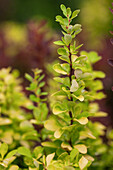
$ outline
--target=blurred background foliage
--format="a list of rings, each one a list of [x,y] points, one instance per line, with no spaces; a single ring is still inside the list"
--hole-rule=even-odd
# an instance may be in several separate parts
[[[112,0],[70,0],[42,0],[1,0],[0,3],[0,64],[0,68],[10,66],[19,70],[22,77],[24,77],[25,72],[31,72],[31,69],[38,67],[41,69],[43,69],[46,75],[45,79],[47,83],[51,73],[47,69],[47,63],[55,62],[57,58],[56,53],[57,47],[52,43],[61,36],[59,29],[60,29],[59,25],[55,21],[55,16],[62,13],[61,12],[59,7],[62,2],[67,6],[71,7],[72,10],[77,9],[81,10],[80,14],[76,21],[76,23],[82,24],[83,31],[77,38],[77,44],[83,43],[84,45],[81,50],[91,51],[90,50],[96,51],[102,56],[102,60],[97,63],[94,67],[95,69],[104,71],[106,74],[106,78],[103,80],[105,92],[108,98],[100,102],[101,110],[105,111],[109,113],[109,118],[102,121],[107,125],[112,125],[113,116],[112,112],[113,108],[113,92],[111,91],[111,87],[113,84],[113,69],[108,65],[107,61],[108,57],[113,59],[113,47],[110,42],[110,37],[112,37],[109,31],[113,31],[112,20],[113,16],[108,8],[112,7]]]

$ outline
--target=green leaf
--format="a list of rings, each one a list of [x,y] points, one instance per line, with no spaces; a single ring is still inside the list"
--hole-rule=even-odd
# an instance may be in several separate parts
[[[39,85],[40,88],[44,86],[45,84],[44,80],[43,83],[42,81]]]
[[[71,10],[68,6],[67,11],[67,16],[70,17],[71,15]]]
[[[53,107],[53,114],[58,115],[58,114],[66,112],[66,111],[68,111],[63,108],[61,103],[56,103]]]
[[[71,84],[70,91],[73,92],[74,92],[78,90],[79,86],[76,80],[74,78],[72,81],[72,86]]]
[[[93,64],[100,60],[101,58],[101,56],[98,56],[97,52],[92,51],[88,53],[85,51],[83,51],[79,54],[84,55],[86,55],[88,58],[89,62],[91,62]]]
[[[69,25],[68,29],[68,33],[72,34],[73,32],[73,26],[71,25]],[[66,31],[67,33],[67,30]]]
[[[80,45],[75,48],[75,50],[76,50],[83,46],[83,44]]]
[[[29,131],[34,129],[33,125],[27,120],[26,120],[22,122],[21,121],[20,126],[21,130],[25,131]]]
[[[25,78],[31,82],[33,81],[32,75],[31,77],[30,75],[26,73],[25,76]]]
[[[93,116],[98,117],[105,117],[109,114],[108,113],[100,111],[101,112],[97,112],[93,114]]]
[[[59,15],[57,16],[56,17],[56,21],[62,23],[60,24],[64,24],[64,19]]]
[[[40,76],[37,81],[39,82],[46,76],[44,74]]]
[[[64,37],[65,44],[68,46],[71,42],[72,40],[72,38],[70,34],[65,34]]]
[[[32,158],[32,157],[31,153],[29,149],[25,147],[19,147],[17,150],[18,153],[22,155],[27,157]]]
[[[77,17],[78,13],[79,15],[80,10],[75,10],[72,14],[71,20],[72,19],[74,18]]]
[[[7,153],[8,149],[8,145],[6,143],[2,143],[0,146],[0,153],[3,160],[5,154]]]
[[[41,96],[44,96],[48,95],[48,92],[43,92],[42,91]]]
[[[70,63],[69,57],[67,55],[63,55],[59,57],[60,59],[69,63]]]
[[[60,160],[64,162],[66,161],[64,160],[68,157],[68,153],[67,152],[63,152],[58,158],[58,160]]]
[[[78,154],[79,153],[78,149],[75,148],[71,151],[70,156],[71,161],[72,163],[74,159]]]
[[[61,64],[58,63],[54,65],[53,68],[56,72],[66,75],[68,73],[62,68]]]
[[[53,79],[58,82],[61,83],[63,83],[63,78],[58,77],[54,77]]]
[[[78,61],[83,61],[87,60],[87,56],[86,55],[82,55],[80,56],[75,60]]]
[[[59,48],[57,51],[59,55],[67,55],[66,49],[62,48]]]
[[[80,134],[80,139],[88,138],[95,139],[97,138],[88,130],[89,131],[81,131]]]
[[[72,63],[76,62],[75,61],[78,57],[75,55],[71,55],[71,56]]]
[[[70,25],[69,24],[68,18],[64,18],[64,25],[66,26]],[[64,34],[65,36],[65,31]]]
[[[74,26],[74,30],[77,35],[79,32],[81,32],[82,28],[81,30],[81,25],[79,24],[75,24]]]
[[[100,71],[93,71],[93,74],[94,78],[105,78],[105,73],[104,73]]]
[[[51,142],[47,141],[48,142],[42,142],[41,145],[45,147],[56,148],[60,147],[57,143],[53,142],[55,143]]]
[[[83,155],[79,161],[79,166],[81,170],[83,170],[88,163],[88,161]]]
[[[63,170],[74,170],[76,169],[71,166],[67,166],[63,168],[65,169]]]
[[[61,66],[69,75],[70,71],[70,65],[67,63],[63,63],[65,64],[61,64]]]
[[[42,155],[44,148],[40,147],[42,146],[38,146],[34,148],[33,153],[36,159],[39,159]]]
[[[7,154],[6,158],[9,158],[13,156],[17,153],[17,149],[11,151]]]
[[[65,6],[66,5],[61,4],[60,7],[63,12],[64,16],[68,17],[67,16],[67,10]]]
[[[57,45],[64,46],[65,45],[63,41],[55,41],[54,44]]]

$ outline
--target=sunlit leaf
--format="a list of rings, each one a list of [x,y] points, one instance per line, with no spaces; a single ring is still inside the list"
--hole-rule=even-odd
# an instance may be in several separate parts
[[[77,144],[79,145],[75,145],[74,148],[78,149],[79,152],[83,154],[86,154],[87,152],[87,147],[86,146],[82,144]]]
[[[47,167],[49,166],[55,155],[55,153],[51,153],[53,154],[50,154],[46,157]]]
[[[32,157],[31,153],[29,149],[25,147],[19,147],[17,150],[18,153],[22,155],[26,156],[30,158],[32,158]]]
[[[83,125],[86,125],[88,123],[88,119],[86,117],[82,117],[79,119],[74,119],[74,121],[76,121]]]
[[[74,78],[72,81],[72,84],[70,88],[70,91],[73,92],[78,91],[76,90],[80,87],[79,86],[76,80]]]
[[[77,17],[78,13],[79,15],[80,10],[75,10],[72,14],[71,20],[72,19],[74,18]]]
[[[68,142],[63,142],[61,145],[62,148],[65,149],[66,149],[70,151],[72,150],[72,148]]]
[[[81,170],[83,170],[88,163],[88,161],[83,155],[79,161],[79,166]]]
[[[2,143],[0,146],[0,153],[2,158],[4,158],[4,155],[7,153],[8,149],[8,145],[6,143]]]

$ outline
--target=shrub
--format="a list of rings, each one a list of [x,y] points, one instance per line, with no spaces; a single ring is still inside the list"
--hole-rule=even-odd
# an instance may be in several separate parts
[[[6,126],[13,131],[13,137],[18,131],[19,140],[16,142],[7,143],[7,141],[1,141],[0,150],[0,169],[7,169],[11,170],[15,169],[44,170],[70,170],[97,169],[110,169],[112,166],[111,159],[112,161],[113,132],[108,132],[109,142],[107,146],[99,136],[103,136],[105,132],[105,126],[98,122],[91,122],[91,117],[97,117],[106,116],[106,113],[99,110],[99,105],[94,101],[104,98],[105,96],[102,91],[103,87],[102,82],[97,78],[104,78],[105,74],[100,71],[94,71],[91,64],[93,64],[102,58],[95,52],[88,52],[83,51],[78,54],[78,50],[82,45],[77,46],[75,39],[76,35],[81,32],[81,25],[79,24],[71,25],[72,20],[77,16],[80,10],[76,10],[72,13],[70,8],[66,8],[63,4],[61,8],[65,17],[57,16],[56,19],[60,24],[63,29],[62,33],[64,34],[61,40],[54,43],[61,46],[58,50],[59,57],[64,63],[56,63],[52,68],[60,75],[54,78],[54,80],[59,83],[59,90],[52,95],[56,97],[52,103],[52,114],[48,114],[49,110],[46,103],[47,97],[46,98],[47,92],[42,92],[42,89],[45,84],[43,80],[44,76],[42,70],[36,69],[32,70],[34,74],[32,78],[29,74],[26,74],[26,78],[30,81],[30,85],[27,88],[31,93],[28,100],[23,94],[14,73],[11,74],[9,69],[3,69],[0,73],[0,85],[1,83],[0,103],[2,112],[1,119],[5,119],[9,124],[3,124],[1,133],[3,134],[6,130],[4,126]],[[26,107],[26,101],[28,112],[22,108]],[[32,143],[32,141],[36,141],[36,145]],[[25,142],[20,142],[22,138]],[[56,85],[54,81],[54,86]]]

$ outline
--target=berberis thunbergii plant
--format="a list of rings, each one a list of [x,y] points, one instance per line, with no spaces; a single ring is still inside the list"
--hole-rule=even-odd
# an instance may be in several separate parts
[[[91,121],[88,121],[88,117],[95,116],[102,116],[107,114],[102,112],[98,112],[98,105],[92,102],[96,99],[102,99],[105,95],[101,92],[96,92],[103,88],[101,81],[93,79],[98,78],[102,78],[106,75],[99,71],[93,71],[91,64],[96,62],[102,58],[94,52],[87,53],[81,51],[80,56],[77,56],[78,50],[82,45],[76,46],[76,41],[74,41],[77,34],[81,32],[81,25],[79,24],[71,25],[72,20],[77,16],[80,11],[81,10],[77,10],[72,13],[70,8],[67,8],[63,5],[61,5],[61,9],[65,17],[64,19],[60,16],[56,16],[56,21],[59,22],[63,30],[62,32],[64,35],[60,41],[56,41],[55,44],[62,46],[62,47],[58,49],[59,58],[65,62],[61,64],[59,62],[52,67],[56,72],[61,74],[61,76],[53,78],[62,85],[60,85],[60,90],[53,94],[56,96],[60,96],[61,100],[57,101],[53,106],[53,115],[45,122],[45,126],[48,130],[53,131],[53,136],[51,136],[51,142],[45,142],[41,145],[51,148],[56,148],[55,153],[57,161],[53,161],[51,167],[59,169],[59,168],[64,169],[83,169],[89,167],[94,159],[90,154],[90,149],[92,150],[91,146],[94,142],[97,136],[101,134],[100,130],[101,131],[104,127],[98,123],[91,123]],[[95,130],[98,129],[98,131]]]
[[[43,80],[44,76],[41,70],[35,69],[33,70],[34,76],[32,77],[26,73],[26,77],[30,82],[30,86],[27,88],[31,93],[29,97],[31,101],[29,107],[28,105],[29,112],[25,112],[23,120],[14,121],[18,118],[22,118],[24,110],[21,110],[21,106],[24,106],[25,101],[29,101],[26,97],[21,103],[17,100],[16,105],[12,105],[10,100],[13,88],[17,88],[18,84],[13,83],[17,80],[15,78],[11,79],[11,84],[6,81],[12,78],[10,70],[5,69],[0,72],[0,96],[0,106],[2,110],[1,115],[2,118],[5,122],[0,131],[1,137],[6,131],[6,127],[10,129],[16,127],[13,131],[13,138],[9,143],[1,138],[0,149],[0,169],[7,170],[59,170],[81,170],[94,169],[102,170],[106,168],[111,168],[113,164],[107,165],[111,162],[112,154],[112,133],[110,133],[110,152],[106,150],[109,148],[103,142],[100,136],[104,135],[105,126],[98,122],[93,123],[90,119],[90,117],[97,117],[106,116],[106,113],[99,111],[99,107],[95,100],[104,98],[105,96],[101,91],[103,88],[101,81],[97,79],[105,76],[103,72],[93,70],[92,65],[102,58],[95,52],[90,52],[88,53],[84,51],[80,52],[80,55],[77,55],[78,51],[77,51],[82,45],[76,46],[75,36],[82,31],[80,24],[71,25],[72,20],[77,16],[80,10],[76,10],[72,13],[70,8],[66,8],[63,4],[61,8],[65,17],[57,16],[55,21],[59,22],[63,30],[63,35],[62,40],[54,42],[62,47],[58,49],[59,58],[64,62],[55,64],[53,68],[60,76],[53,79],[59,83],[59,90],[53,94],[57,98],[52,101],[52,110],[53,114],[50,114],[47,119],[48,109],[45,101],[47,93],[41,91],[44,84]],[[20,99],[18,93],[21,94],[20,89],[17,94],[14,93],[14,98],[16,101],[16,95]],[[14,136],[15,131],[19,135],[20,143],[16,137]],[[4,80],[4,72],[11,76]],[[33,141],[37,141],[37,147],[33,147]],[[105,159],[106,155],[108,156],[106,162]],[[28,116],[30,112],[34,113]],[[19,114],[15,114],[17,110]],[[11,112],[13,108],[14,112]],[[4,115],[5,111],[7,115]],[[13,126],[12,123],[16,123]],[[2,125],[1,120],[0,125]]]

